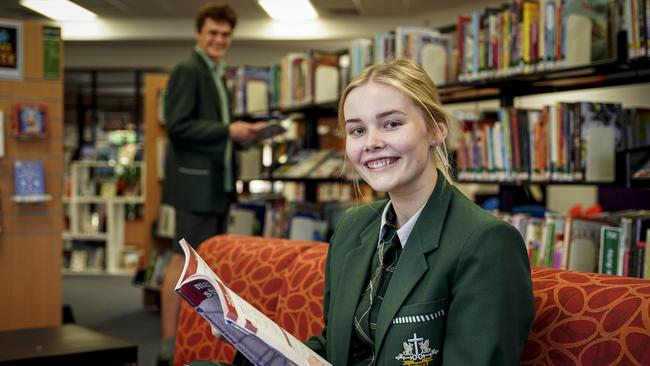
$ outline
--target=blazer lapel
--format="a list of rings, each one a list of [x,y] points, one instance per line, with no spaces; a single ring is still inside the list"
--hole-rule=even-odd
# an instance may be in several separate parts
[[[446,180],[440,171],[438,171],[438,179],[434,190],[412,231],[401,255],[396,269],[389,284],[377,318],[377,328],[375,340],[375,351],[379,350],[389,327],[398,310],[421,278],[427,271],[429,267],[426,258],[426,254],[438,248],[443,227],[451,198],[451,190],[454,188],[447,184]]]
[[[199,66],[201,72],[201,76],[204,80],[206,86],[207,84],[208,91],[211,95],[211,99],[219,106],[221,105],[219,96],[218,91],[216,87],[214,79],[210,70],[204,59],[195,51],[193,53],[193,59],[195,63]]]
[[[361,296],[372,257],[376,249],[379,233],[380,217],[378,217],[356,238],[349,239],[359,241],[355,248],[346,255],[343,265],[337,290],[337,295],[333,307],[337,310],[332,314],[336,316],[329,320],[328,331],[332,334],[327,338],[332,345],[330,354],[334,365],[343,365],[347,363],[351,336],[353,329],[353,319],[360,296]]]

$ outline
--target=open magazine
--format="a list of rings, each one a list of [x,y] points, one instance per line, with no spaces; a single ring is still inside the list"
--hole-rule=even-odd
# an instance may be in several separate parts
[[[251,362],[258,366],[275,365],[282,366],[286,365],[309,366],[308,358],[312,356],[325,365],[331,365],[296,338],[225,286],[220,279],[186,241],[183,239],[179,242],[185,254],[185,264],[180,278],[176,285],[175,290],[209,323],[213,330],[218,331],[222,337],[234,346]]]

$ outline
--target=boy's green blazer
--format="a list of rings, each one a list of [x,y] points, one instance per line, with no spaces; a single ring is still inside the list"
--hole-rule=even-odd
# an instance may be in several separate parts
[[[163,184],[163,202],[171,204],[176,208],[191,212],[218,213],[226,212],[226,200],[223,180],[225,151],[229,134],[228,125],[223,123],[222,119],[220,98],[212,75],[206,63],[197,52],[193,51],[191,57],[177,65],[169,79],[165,104],[166,129],[169,137],[169,146],[165,163],[165,178]]]
[[[378,317],[375,343],[376,365],[518,365],[534,316],[534,306],[530,270],[525,246],[521,236],[515,228],[487,213],[465,197],[439,173],[437,184],[408,239],[387,289]],[[349,210],[342,218],[332,239],[327,261],[324,307],[326,326],[323,337],[314,337],[306,343],[336,366],[347,365],[355,311],[378,240],[381,216],[386,200]]]

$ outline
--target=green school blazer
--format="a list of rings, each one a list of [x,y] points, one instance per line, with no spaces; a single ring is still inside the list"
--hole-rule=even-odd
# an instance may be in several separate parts
[[[207,65],[198,53],[192,52],[191,57],[177,65],[168,81],[165,105],[166,128],[169,139],[169,146],[165,163],[165,178],[163,184],[162,201],[182,210],[203,213],[224,213],[227,205],[223,181],[225,151],[229,134],[228,126],[222,122],[221,108],[230,106],[221,106],[218,91]]]
[[[378,315],[375,345],[376,365],[518,365],[534,317],[534,305],[530,270],[524,242],[516,229],[475,205],[446,180],[440,172],[436,187],[420,216],[401,254]],[[326,326],[324,336],[311,338],[306,344],[337,366],[347,365],[355,310],[366,281],[367,273],[377,246],[381,215],[386,204],[385,200],[350,210],[342,217],[333,237],[327,259],[324,310]]]

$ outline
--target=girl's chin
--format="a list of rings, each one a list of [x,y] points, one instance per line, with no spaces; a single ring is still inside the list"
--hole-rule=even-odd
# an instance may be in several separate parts
[[[391,178],[391,181],[387,181],[386,179],[382,179],[377,177],[365,176],[362,175],[362,177],[367,184],[371,186],[373,190],[380,192],[388,192],[394,185]]]

